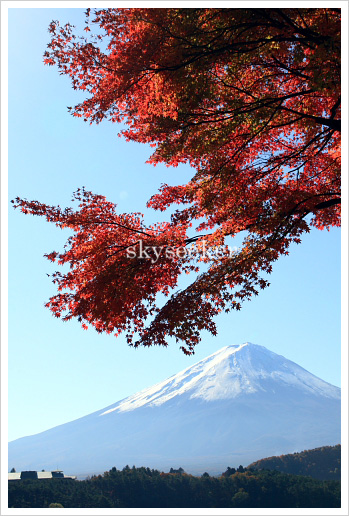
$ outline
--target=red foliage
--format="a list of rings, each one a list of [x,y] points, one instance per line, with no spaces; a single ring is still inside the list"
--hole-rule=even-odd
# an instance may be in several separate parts
[[[193,168],[193,177],[187,184],[179,186],[164,185],[149,201],[148,206],[161,211],[173,204],[181,205],[169,223],[146,228],[139,214],[117,215],[114,205],[88,192],[77,192],[81,210],[74,212],[17,199],[16,203],[23,211],[45,216],[58,225],[72,228],[76,233],[64,254],[50,253],[49,259],[71,264],[71,273],[56,276],[59,290],[69,290],[52,298],[48,305],[57,316],[76,317],[95,326],[98,331],[116,332],[128,331],[128,342],[138,345],[166,344],[166,336],[172,336],[184,343],[183,352],[192,353],[203,329],[216,333],[213,317],[221,310],[239,309],[242,302],[269,284],[260,274],[271,272],[273,262],[313,226],[322,229],[340,225],[340,10],[328,8],[254,9],[213,8],[177,9],[156,9],[130,8],[96,10],[92,20],[89,8],[86,13],[86,35],[78,37],[71,26],[52,22],[50,28],[52,38],[44,57],[45,64],[58,66],[60,72],[71,77],[73,88],[88,91],[88,98],[70,110],[72,114],[92,123],[107,119],[128,124],[121,134],[129,140],[149,143],[156,148],[148,163],[163,162],[170,166],[188,162]],[[185,291],[175,292],[161,309],[156,308],[155,297],[158,292],[169,295],[181,272],[194,270],[204,242],[207,250],[215,249],[240,232],[248,232],[241,250],[232,255],[222,247],[219,259],[204,258],[211,264],[208,272],[201,274]],[[130,258],[126,251],[141,239],[145,246],[179,249],[189,244],[196,244],[191,257],[163,252],[158,260]],[[189,238],[187,231],[197,221],[198,237]],[[150,315],[155,315],[149,326],[145,325]],[[98,27],[97,35],[92,35],[92,26]],[[133,341],[133,331],[139,340]]]

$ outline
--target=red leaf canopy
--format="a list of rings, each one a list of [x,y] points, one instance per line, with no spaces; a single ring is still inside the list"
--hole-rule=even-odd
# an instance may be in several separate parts
[[[118,214],[114,205],[101,196],[80,190],[74,196],[81,202],[76,212],[47,206],[39,202],[16,199],[16,205],[26,212],[41,215],[60,226],[68,226],[75,232],[63,254],[51,253],[47,258],[71,265],[71,272],[55,276],[59,292],[47,305],[55,315],[67,319],[77,316],[85,328],[88,322],[99,331],[119,333],[126,330],[128,342],[133,345],[167,345],[166,336],[176,337],[185,353],[192,353],[203,329],[216,333],[213,317],[222,310],[240,309],[241,300],[248,299],[269,284],[262,275],[271,272],[273,262],[313,226],[322,229],[340,225],[340,9],[326,8],[236,9],[232,8],[156,9],[130,8],[86,11],[86,35],[78,36],[71,25],[50,24],[51,39],[44,57],[45,64],[57,66],[60,72],[71,77],[73,88],[87,91],[86,101],[70,109],[72,114],[92,123],[106,119],[127,124],[121,134],[128,140],[150,143],[155,149],[148,163],[166,163],[169,167],[188,162],[193,169],[193,177],[186,185],[164,186],[149,201],[148,206],[161,211],[172,205],[180,205],[169,222],[146,228],[140,214]],[[208,271],[199,275],[187,289],[173,293],[165,305],[157,309],[156,293],[170,294],[181,273],[197,270],[198,259],[209,263]],[[230,253],[226,246],[227,239],[241,232],[246,235],[240,252]],[[153,250],[139,258],[139,245]],[[193,225],[198,233],[194,238],[187,235]],[[213,258],[206,252],[218,251]]]

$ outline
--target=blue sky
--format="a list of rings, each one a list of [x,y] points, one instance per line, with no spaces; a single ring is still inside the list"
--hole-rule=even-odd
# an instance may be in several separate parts
[[[218,337],[203,334],[203,340],[193,357],[184,356],[177,344],[171,343],[168,348],[134,349],[128,347],[124,338],[97,334],[92,328],[84,332],[76,321],[64,323],[54,318],[43,305],[55,291],[47,275],[55,269],[42,255],[47,252],[61,249],[67,237],[66,233],[38,218],[23,215],[9,206],[8,378],[8,440],[39,432],[90,413],[162,380],[227,345],[251,342],[262,345],[288,358],[328,382],[340,387],[341,347],[340,304],[341,299],[340,272],[340,229],[329,232],[314,231],[305,236],[302,244],[291,248],[290,256],[282,258],[274,267],[270,287],[244,306],[241,311],[217,317]],[[68,115],[67,108],[84,98],[72,89],[68,78],[59,75],[56,68],[43,66],[42,56],[49,41],[48,26],[53,18],[83,26],[83,9],[9,8],[9,95],[8,200],[18,196],[64,206],[69,204],[72,192],[82,186],[118,203],[120,212],[144,211],[147,223],[158,220],[158,214],[145,209],[145,203],[162,183],[181,184],[191,177],[190,167],[168,168],[145,165],[152,149],[145,145],[126,142],[117,136],[117,125],[106,122],[98,126],[92,126]]]

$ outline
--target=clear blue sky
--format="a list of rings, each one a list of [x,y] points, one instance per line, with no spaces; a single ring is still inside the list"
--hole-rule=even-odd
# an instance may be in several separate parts
[[[168,348],[134,349],[128,347],[124,338],[99,335],[92,329],[84,332],[76,321],[64,323],[53,317],[43,305],[55,291],[46,274],[55,270],[42,254],[61,249],[68,234],[42,220],[16,212],[9,206],[9,289],[8,370],[9,392],[8,404],[9,440],[39,432],[88,414],[166,378],[225,346],[249,341],[263,346],[292,360],[319,377],[335,385],[340,386],[340,231],[322,232],[315,230],[305,237],[302,244],[291,249],[290,256],[282,259],[275,265],[270,287],[244,306],[242,310],[217,317],[219,334],[215,338],[205,333],[194,357],[185,357],[174,342]],[[145,211],[145,203],[163,182],[179,184],[190,178],[191,170],[185,166],[173,169],[144,165],[151,151],[146,145],[125,142],[117,136],[117,126],[107,122],[98,126],[92,126],[68,114],[66,107],[77,103],[82,97],[72,89],[68,79],[59,75],[56,68],[43,66],[42,55],[49,40],[47,28],[53,18],[83,26],[83,9],[9,8],[9,199],[19,196],[63,206],[69,203],[73,191],[82,186],[118,203],[121,212],[144,211],[148,222],[154,221],[157,214]]]

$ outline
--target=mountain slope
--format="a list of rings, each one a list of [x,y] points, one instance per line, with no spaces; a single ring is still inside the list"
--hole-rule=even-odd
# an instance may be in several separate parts
[[[260,346],[247,343],[240,346],[228,346],[166,380],[97,412],[33,436],[23,438],[9,443],[9,464],[17,469],[49,469],[58,465],[68,474],[89,474],[128,464],[158,468],[183,467],[186,471],[196,473],[207,471],[214,474],[223,471],[227,465],[247,464],[262,457],[283,454],[340,442],[340,389],[321,380],[294,363]]]
[[[310,450],[306,450],[299,453],[289,454],[265,458],[257,461],[249,465],[249,467],[258,470],[274,470],[285,473],[296,475],[310,476],[316,479],[323,480],[341,480],[341,445],[327,446]]]

